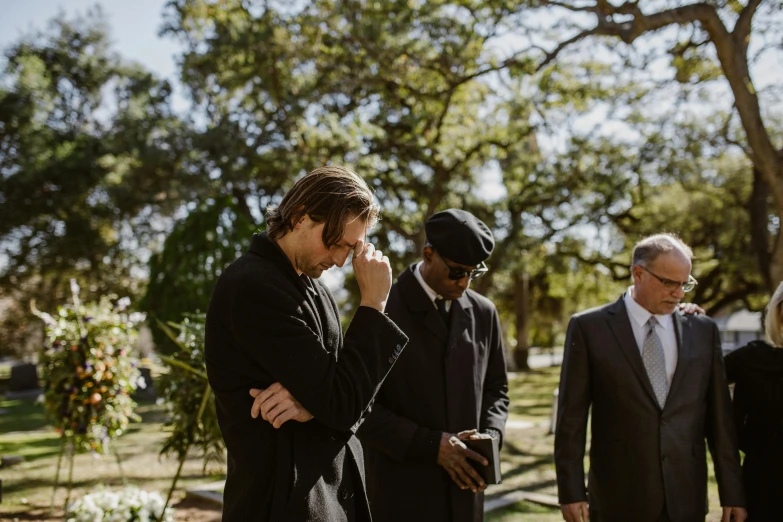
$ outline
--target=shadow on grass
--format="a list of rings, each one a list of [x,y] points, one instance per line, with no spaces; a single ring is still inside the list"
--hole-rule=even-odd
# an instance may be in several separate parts
[[[557,388],[559,381],[559,368],[547,368],[518,374],[509,381],[509,394],[510,402],[509,413],[516,417],[548,419],[551,415],[553,403],[553,391]]]
[[[152,401],[146,401],[144,402],[139,402],[138,406],[135,408],[135,412],[142,418],[141,423],[165,423],[168,419],[168,414],[164,405],[159,405]]]
[[[553,456],[552,452],[547,450],[545,453],[534,453],[524,450],[519,447],[517,442],[512,440],[504,440],[503,452],[509,455],[517,457],[541,457],[548,458],[553,461]]]
[[[12,400],[0,400],[0,408],[4,409],[8,411],[0,416],[0,433],[7,433],[21,431],[31,431],[41,429],[46,426],[46,420],[43,405],[39,403],[34,399],[16,399]]]
[[[0,416],[0,434],[6,434],[14,432],[23,432],[39,430],[47,428],[47,421],[43,404],[39,403],[34,399],[16,399],[12,400],[2,399],[0,403],[0,409],[8,410]],[[141,419],[140,423],[164,423],[168,418],[165,406],[157,404],[153,401],[138,402],[135,412],[140,415]],[[132,425],[128,430],[138,429]]]
[[[0,454],[5,455],[16,455],[24,457],[25,461],[35,461],[39,459],[55,456],[60,452],[60,436],[56,433],[52,431],[40,431],[42,432],[29,435],[7,436],[0,439]]]
[[[9,494],[37,489],[51,490],[55,483],[55,468],[51,468],[51,477],[31,478],[9,482],[3,485],[4,494]],[[119,474],[115,477],[96,479],[74,479],[71,486],[73,490],[88,490],[98,486],[119,487],[123,485],[123,481]],[[225,479],[225,474],[206,475],[198,473],[188,473],[181,476],[179,480],[179,489],[185,482],[192,481],[213,482]],[[125,474],[125,480],[130,484],[143,485],[149,481],[149,476],[142,473],[137,474]],[[67,466],[65,462],[60,473],[58,491],[67,489]]]
[[[503,480],[506,481],[511,479],[514,477],[525,474],[534,470],[540,469],[543,470],[553,466],[553,461],[549,458],[541,458],[532,462],[519,465],[503,474]],[[548,480],[546,484],[540,485],[539,490],[552,485],[557,482]],[[532,490],[532,485],[526,485],[525,490]]]
[[[503,522],[515,520],[534,521],[540,519],[534,515],[559,515],[559,510],[552,508],[525,501],[521,501],[512,505],[486,514],[485,519],[488,522]],[[551,520],[548,516],[545,520]]]

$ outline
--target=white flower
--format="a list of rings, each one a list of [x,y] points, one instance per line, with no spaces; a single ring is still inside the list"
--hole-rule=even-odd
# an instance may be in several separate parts
[[[135,324],[137,324],[143,322],[146,318],[146,314],[144,313],[138,312],[134,312],[129,315],[129,321]]]
[[[118,311],[124,311],[131,303],[131,301],[129,297],[123,297],[117,301],[116,307]]]
[[[57,321],[48,313],[44,312],[40,312],[39,311],[38,316],[47,326],[55,326],[57,325]]]
[[[77,500],[69,506],[66,516],[66,522],[127,522],[131,520],[138,520],[142,522],[150,522],[158,519],[158,514],[163,510],[164,500],[158,492],[148,492],[133,486],[129,486],[122,490],[113,492],[106,489],[100,489]],[[162,522],[174,522],[174,511],[168,507]]]

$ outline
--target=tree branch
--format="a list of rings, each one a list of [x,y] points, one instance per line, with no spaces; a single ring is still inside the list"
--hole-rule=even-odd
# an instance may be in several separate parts
[[[583,31],[568,40],[562,42],[553,50],[547,53],[543,60],[538,65],[536,68],[536,72],[538,72],[557,58],[560,53],[567,47],[583,39],[596,34],[600,34],[598,31],[598,27],[592,29]]]
[[[543,0],[543,5],[559,7],[575,11],[583,11],[596,13],[597,23],[593,29],[583,31],[567,41],[562,43],[545,58],[546,63],[552,62],[565,47],[591,35],[616,36],[629,45],[644,33],[653,32],[671,25],[683,25],[699,21],[713,37],[729,34],[719,17],[715,8],[711,5],[703,2],[675,8],[647,15],[642,13],[636,2],[626,2],[616,8],[604,0],[598,0],[594,6],[575,7],[555,0]],[[624,22],[616,22],[611,18],[615,15],[623,15],[632,16],[632,20]]]
[[[745,8],[741,12],[733,30],[732,35],[736,44],[742,46],[743,49],[747,49],[753,16],[756,12],[762,0],[750,0]]]

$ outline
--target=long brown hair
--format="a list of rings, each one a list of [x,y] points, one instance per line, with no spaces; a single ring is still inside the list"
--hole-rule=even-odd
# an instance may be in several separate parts
[[[267,224],[267,236],[273,240],[279,239],[288,233],[307,214],[315,223],[325,223],[322,237],[324,244],[327,248],[339,242],[343,235],[346,222],[351,218],[361,218],[370,226],[374,225],[379,216],[379,207],[373,200],[373,194],[363,179],[349,169],[339,166],[328,166],[315,169],[296,182],[289,192],[283,198],[279,206],[271,206],[267,208],[266,218]]]

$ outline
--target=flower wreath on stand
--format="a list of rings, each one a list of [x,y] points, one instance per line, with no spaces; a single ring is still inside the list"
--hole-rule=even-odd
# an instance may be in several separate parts
[[[125,312],[129,298],[117,300],[116,296],[103,296],[98,303],[82,304],[79,299],[79,287],[72,279],[71,284],[73,303],[59,308],[55,317],[33,310],[46,324],[47,343],[40,360],[45,384],[44,403],[47,418],[62,436],[52,500],[58,487],[61,464],[67,445],[69,458],[68,492],[65,503],[67,510],[72,484],[74,455],[78,450],[103,454],[110,453],[110,441],[122,435],[131,420],[140,420],[134,411],[136,405],[130,396],[144,382],[130,354],[138,335],[136,326],[144,320],[144,314]],[[124,484],[125,479],[118,453],[112,451],[116,458]]]

